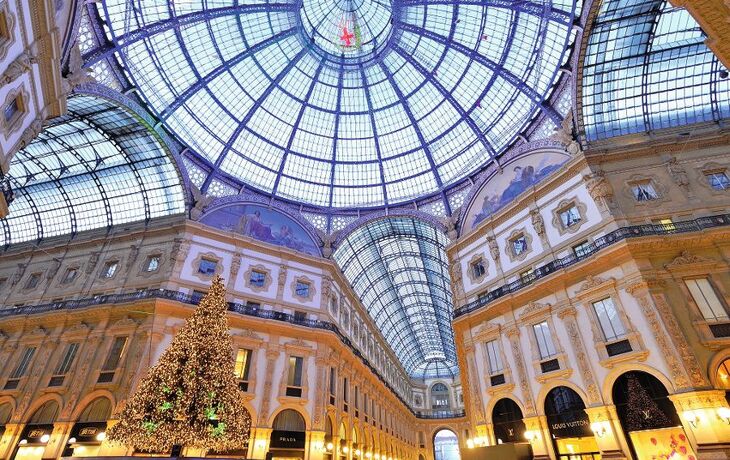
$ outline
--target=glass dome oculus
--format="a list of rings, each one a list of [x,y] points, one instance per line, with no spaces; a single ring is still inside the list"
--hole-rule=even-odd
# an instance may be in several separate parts
[[[295,203],[337,209],[371,208],[397,204],[444,192],[500,155],[541,111],[549,114],[559,126],[559,116],[545,101],[553,89],[572,40],[572,24],[581,7],[573,0],[479,0],[227,0],[144,1],[106,0],[97,4],[119,58],[138,93],[170,132],[189,148],[187,154],[206,174],[199,182],[203,191],[221,182],[243,186]]]

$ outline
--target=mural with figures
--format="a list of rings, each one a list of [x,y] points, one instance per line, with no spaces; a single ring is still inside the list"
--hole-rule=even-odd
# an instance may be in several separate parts
[[[503,166],[502,171],[491,177],[483,186],[473,201],[463,227],[466,231],[474,228],[482,221],[512,201],[519,195],[530,187],[540,182],[569,159],[569,154],[555,151],[539,151],[519,158]]]
[[[217,228],[242,234],[264,242],[288,248],[311,255],[321,255],[319,248],[307,231],[293,219],[278,211],[254,204],[230,204],[207,213],[199,220],[205,224]]]

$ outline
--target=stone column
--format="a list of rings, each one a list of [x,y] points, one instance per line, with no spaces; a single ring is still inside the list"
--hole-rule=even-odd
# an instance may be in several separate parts
[[[25,425],[21,423],[9,423],[5,425],[5,431],[0,440],[0,459],[10,459],[16,446],[20,439],[20,435]]]
[[[569,306],[558,311],[557,315],[564,323],[578,365],[578,369],[585,388],[587,389],[586,393],[588,397],[588,405],[592,406],[598,404],[602,404],[602,400],[585,348],[583,339],[581,336],[579,327],[576,320],[576,308]]]
[[[596,441],[601,452],[602,459],[623,460],[630,459],[630,451],[617,415],[615,406],[601,406],[589,407],[585,409],[590,421],[592,431],[594,432]]]
[[[730,417],[730,408],[725,397],[725,392],[721,390],[706,390],[670,395],[669,399],[674,403],[691,444],[697,454],[698,459],[730,459]]]
[[[532,416],[536,415],[536,410],[532,395],[532,391],[521,349],[519,337],[520,333],[516,326],[513,326],[504,331],[509,340],[511,350],[517,370],[517,375],[518,381],[525,407],[525,416]]]
[[[51,458],[59,458],[61,455],[66,444],[66,442],[75,422],[72,421],[68,422],[55,422],[50,438],[45,447],[43,457],[44,459]]]
[[[263,427],[255,427],[257,428],[252,428],[250,437],[249,446],[250,458],[257,459],[264,459],[269,449],[269,447],[272,429]]]
[[[309,431],[306,436],[307,442],[305,448],[306,448],[305,455],[305,460],[323,460],[324,456],[324,441],[325,435],[324,431]]]
[[[526,429],[525,433],[527,440],[532,445],[534,460],[546,460],[555,457],[551,440],[551,436],[545,416],[534,416],[523,419]]]

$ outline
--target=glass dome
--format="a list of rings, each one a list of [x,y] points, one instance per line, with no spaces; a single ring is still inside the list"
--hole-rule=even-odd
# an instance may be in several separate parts
[[[573,37],[572,24],[580,8],[573,0],[484,1],[435,0],[340,0],[226,1],[222,0],[148,1],[109,0],[97,3],[118,57],[141,96],[169,130],[188,146],[191,158],[210,172],[202,187],[204,192],[214,179],[251,188],[293,202],[329,208],[365,208],[392,205],[442,192],[479,169],[505,150],[541,111],[559,125],[559,115],[547,102]]]

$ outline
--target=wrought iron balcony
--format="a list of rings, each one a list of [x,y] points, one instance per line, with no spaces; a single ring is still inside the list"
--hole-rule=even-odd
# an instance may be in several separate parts
[[[484,307],[498,299],[509,294],[525,288],[559,270],[573,265],[614,244],[627,239],[648,236],[666,235],[700,231],[711,228],[730,225],[730,214],[722,214],[713,216],[703,217],[694,220],[668,223],[664,224],[650,224],[622,227],[596,239],[582,247],[580,251],[562,258],[555,259],[540,267],[535,268],[530,274],[521,276],[518,280],[503,285],[481,296],[476,300],[466,304],[454,310],[454,319]]]

